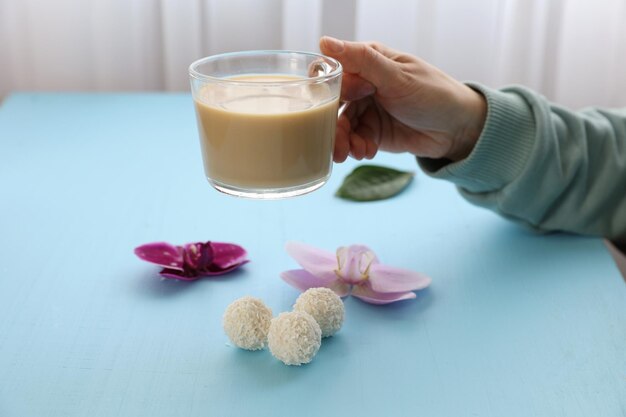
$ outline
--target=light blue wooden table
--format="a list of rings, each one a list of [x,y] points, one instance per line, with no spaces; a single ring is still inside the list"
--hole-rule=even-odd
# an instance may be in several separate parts
[[[229,198],[211,189],[203,177],[192,104],[189,95],[149,95],[14,94],[0,108],[0,417],[84,416],[430,416],[532,416],[603,417],[626,416],[626,287],[601,240],[561,235],[537,236],[463,201],[451,185],[418,175],[407,191],[393,200],[366,204],[349,203],[332,196],[353,161],[336,167],[330,183],[315,193],[291,200],[260,202]],[[375,250],[384,263],[429,273],[434,283],[414,300],[381,308],[347,298],[345,327],[335,337],[324,341],[318,356],[306,367],[285,367],[266,351],[250,353],[230,347],[221,327],[221,314],[230,302],[246,293],[263,298],[276,314],[289,309],[299,293],[281,281],[278,273],[297,266],[283,249],[289,239],[333,250],[342,244],[365,243]],[[233,275],[189,283],[158,279],[157,268],[136,259],[133,247],[156,239],[179,243],[203,240],[232,241],[247,247],[252,262]],[[416,170],[413,158],[381,154],[375,163]]]

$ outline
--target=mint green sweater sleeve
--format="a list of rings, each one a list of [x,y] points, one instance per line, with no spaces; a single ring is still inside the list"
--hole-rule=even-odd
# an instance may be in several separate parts
[[[618,110],[587,109],[579,112],[574,112],[550,103],[540,95],[521,87],[511,87],[500,90],[493,90],[478,84],[469,85],[486,96],[488,112],[483,131],[473,151],[466,159],[456,162],[423,158],[417,158],[421,168],[431,176],[451,181],[457,185],[462,195],[472,203],[491,209],[508,218],[542,231],[562,231],[606,237],[621,242],[626,241],[626,109]]]

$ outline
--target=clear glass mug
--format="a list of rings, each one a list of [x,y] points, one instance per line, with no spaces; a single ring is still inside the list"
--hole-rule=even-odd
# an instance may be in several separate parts
[[[342,72],[341,64],[334,59],[315,53],[287,51],[246,51],[211,56],[192,63],[189,72],[198,125],[205,174],[210,184],[219,191],[235,196],[262,199],[292,197],[313,191],[325,184],[331,173],[336,123],[338,115]]]

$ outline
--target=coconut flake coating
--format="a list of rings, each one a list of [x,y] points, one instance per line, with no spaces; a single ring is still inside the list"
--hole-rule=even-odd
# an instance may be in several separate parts
[[[317,353],[321,344],[321,330],[318,324],[312,316],[305,312],[297,311],[284,312],[272,319],[268,335],[268,343],[269,349],[272,355],[287,365],[299,365],[309,363]]]
[[[272,311],[259,299],[249,296],[245,296],[234,301],[227,307],[223,316],[223,327],[231,342],[242,349],[251,350],[256,350],[263,349],[267,343],[267,336],[272,318]]]
[[[322,332],[322,337],[329,337],[336,333],[342,326],[344,319],[344,305],[340,297],[334,292],[328,288],[312,288],[307,290],[298,297],[293,308],[296,311],[303,311],[308,313],[316,320],[320,327]]]

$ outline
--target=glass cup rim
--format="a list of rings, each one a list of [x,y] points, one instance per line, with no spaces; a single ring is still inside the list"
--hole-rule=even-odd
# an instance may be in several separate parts
[[[201,58],[191,63],[188,70],[190,77],[203,82],[220,83],[224,83],[236,85],[274,85],[279,86],[284,85],[315,84],[328,81],[342,74],[343,70],[341,63],[335,59],[319,53],[293,50],[249,50],[247,51],[228,52],[213,55]],[[203,74],[197,70],[197,67],[205,63],[231,57],[241,57],[259,55],[288,55],[290,54],[301,55],[324,59],[329,61],[337,67],[329,73],[320,76],[291,80],[276,80],[259,82],[259,81],[236,80]]]

